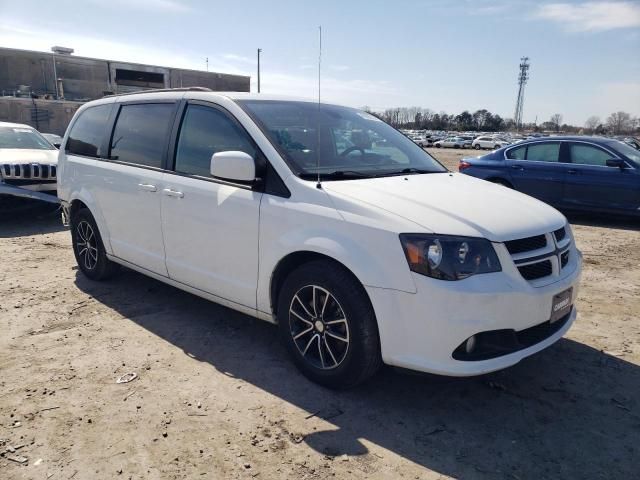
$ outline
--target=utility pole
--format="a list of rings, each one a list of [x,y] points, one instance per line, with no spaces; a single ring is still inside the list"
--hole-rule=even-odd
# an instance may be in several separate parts
[[[260,93],[261,89],[261,82],[260,61],[260,57],[262,49],[258,47],[257,52],[257,92]]]
[[[529,77],[528,71],[530,67],[529,61],[529,57],[522,57],[519,67],[518,85],[519,85],[518,91],[518,95],[515,109],[514,118],[515,125],[518,132],[522,124],[523,114],[524,96],[525,86]]]
[[[209,72],[209,66],[208,57],[206,57],[206,71]]]

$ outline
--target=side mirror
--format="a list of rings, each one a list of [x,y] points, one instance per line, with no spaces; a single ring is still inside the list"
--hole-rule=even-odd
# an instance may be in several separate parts
[[[607,159],[606,162],[606,166],[609,167],[623,169],[625,168],[625,164],[623,160],[619,159]]]
[[[210,172],[213,177],[238,182],[251,182],[256,180],[256,169],[254,159],[246,153],[241,151],[225,151],[216,153],[212,156],[210,166]]]

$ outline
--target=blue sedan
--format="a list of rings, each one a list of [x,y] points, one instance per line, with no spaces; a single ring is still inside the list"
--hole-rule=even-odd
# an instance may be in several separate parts
[[[486,155],[474,158],[466,158],[460,161],[459,172],[510,187],[562,209],[631,215],[640,217],[640,152],[618,140],[594,137],[564,136],[529,140],[502,148]]]

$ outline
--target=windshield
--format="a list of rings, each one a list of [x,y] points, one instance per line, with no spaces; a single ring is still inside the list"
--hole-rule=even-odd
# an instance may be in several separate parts
[[[445,168],[418,146],[402,134],[372,115],[352,108],[306,102],[253,100],[237,101],[246,110],[285,159],[291,169],[302,178],[312,178],[319,173],[323,176],[351,178],[400,174],[447,172]]]
[[[0,127],[0,149],[34,149],[51,150],[56,148],[48,141],[39,133],[33,129],[24,127]]]
[[[621,141],[611,141],[610,146],[640,166],[640,150],[637,150],[632,147]]]

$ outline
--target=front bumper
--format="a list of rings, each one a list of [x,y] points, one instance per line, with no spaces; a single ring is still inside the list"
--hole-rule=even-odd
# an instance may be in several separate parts
[[[56,185],[47,185],[44,187],[41,185],[37,186],[43,188],[31,188],[34,186],[22,186],[10,185],[0,181],[0,195],[10,195],[25,198],[35,199],[51,203],[57,204],[60,202],[55,193]],[[53,193],[43,193],[48,191]]]
[[[502,272],[478,275],[456,282],[449,282],[432,279],[418,274],[413,274],[417,292],[413,294],[387,289],[366,287],[378,320],[383,361],[387,364],[431,373],[453,376],[469,376],[487,373],[508,367],[554,343],[566,333],[576,319],[577,313],[575,306],[582,267],[582,255],[574,249],[573,259],[563,271],[562,277],[552,283],[537,287],[524,280]],[[546,322],[550,319],[552,299],[555,295],[573,287],[571,302],[574,306],[561,328],[539,342],[526,348],[491,359],[473,361],[453,359],[453,351],[469,337],[485,331],[511,329],[518,332]]]

